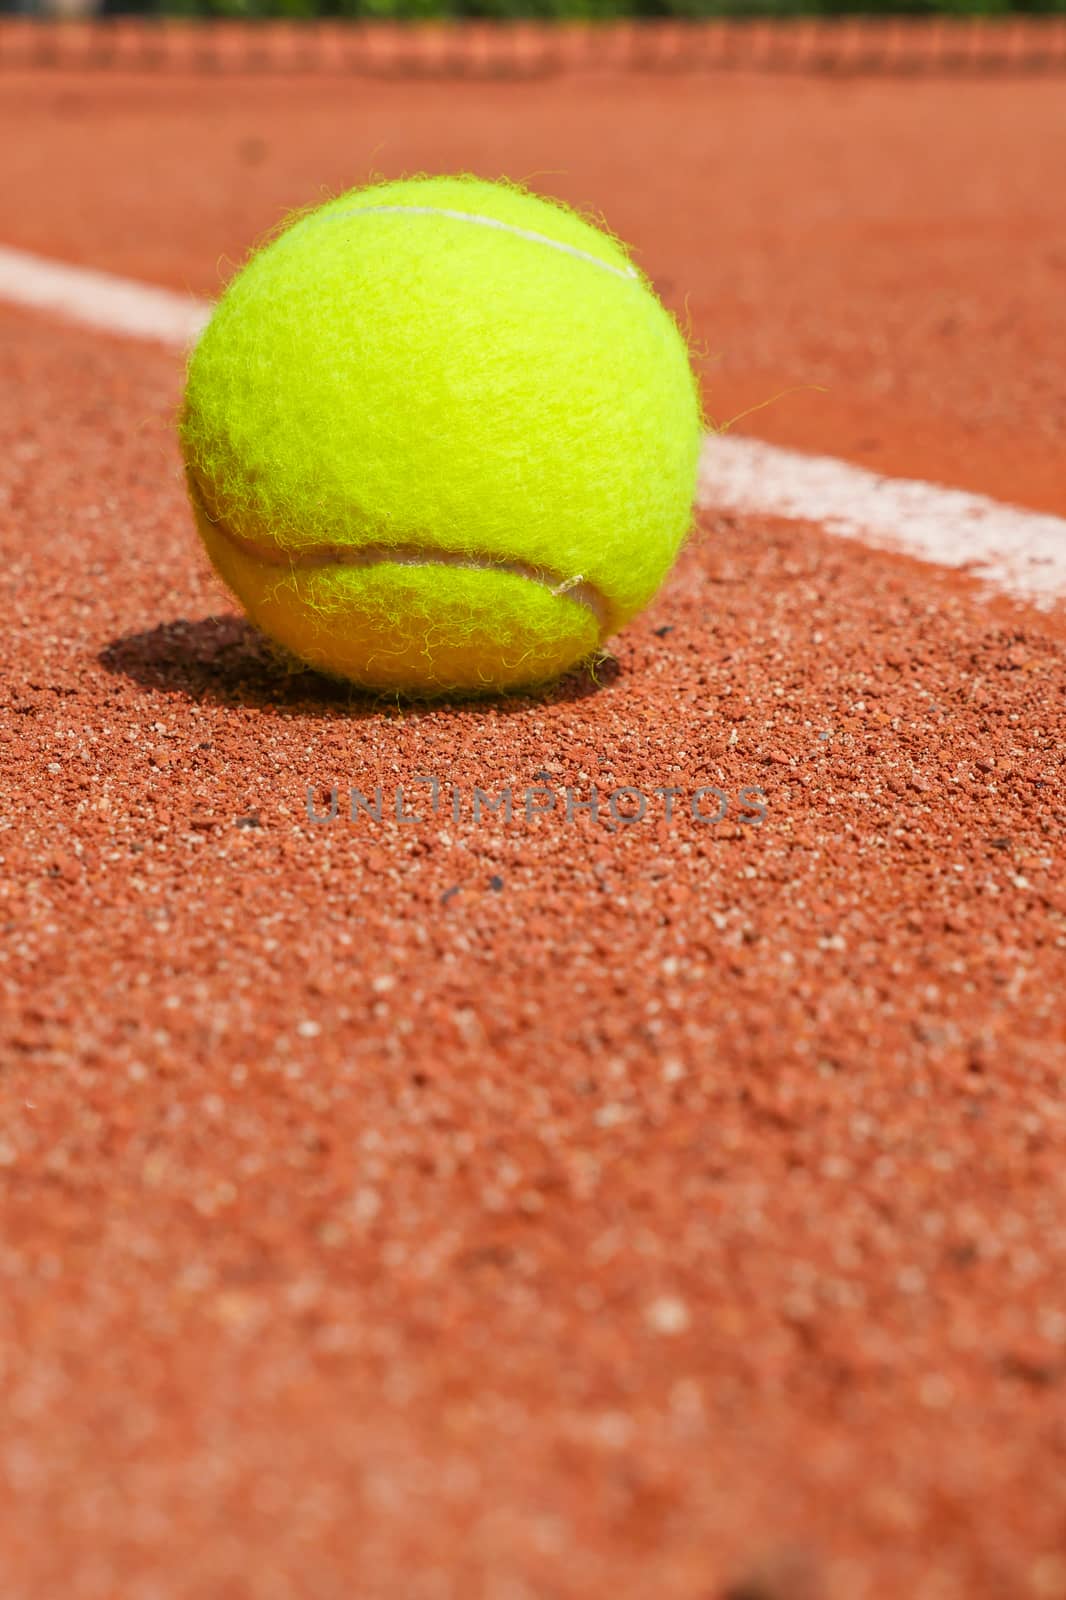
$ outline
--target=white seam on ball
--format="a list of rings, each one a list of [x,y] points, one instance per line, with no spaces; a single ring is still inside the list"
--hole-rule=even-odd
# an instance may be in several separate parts
[[[231,530],[221,515],[209,513],[199,484],[191,472],[187,479],[190,495],[199,514],[227,543],[254,560],[274,569],[288,569],[290,573],[334,567],[356,569],[383,566],[435,566],[512,574],[544,588],[555,598],[563,598],[588,610],[594,618],[601,639],[615,629],[611,619],[612,608],[604,592],[580,573],[566,579],[561,573],[530,563],[492,555],[458,552],[427,544],[375,542],[359,545],[327,543],[288,549],[274,543],[255,541]]]
[[[594,265],[625,280],[637,281],[639,277],[636,269],[631,265],[624,268],[611,264],[580,248],[527,229],[491,217],[440,207],[396,205],[357,207],[349,211],[325,213],[316,220],[327,221],[346,220],[369,214],[400,214],[420,216],[442,217],[495,229],[532,242],[544,245]]]

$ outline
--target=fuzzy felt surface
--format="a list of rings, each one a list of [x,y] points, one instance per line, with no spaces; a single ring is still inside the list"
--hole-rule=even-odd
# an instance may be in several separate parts
[[[500,569],[381,561],[369,566],[282,567],[255,561],[198,512],[198,527],[214,566],[233,592],[240,596],[252,621],[286,650],[310,667],[377,692],[432,694],[455,690],[477,695],[547,683],[596,650],[601,634],[595,613],[578,599],[552,593],[544,584]]]
[[[304,661],[365,686],[420,693],[514,687],[544,681],[586,656],[651,598],[671,565],[688,527],[702,429],[696,389],[682,335],[616,240],[572,211],[510,185],[459,177],[387,183],[347,194],[300,218],[252,259],[230,284],[190,361],[180,434],[199,523],[214,564],[259,625]],[[354,567],[332,557],[363,546],[403,552],[403,561]]]

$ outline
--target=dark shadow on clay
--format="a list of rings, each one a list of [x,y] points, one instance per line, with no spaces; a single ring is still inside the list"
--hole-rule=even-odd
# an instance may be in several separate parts
[[[596,664],[595,671],[580,667],[541,693],[475,698],[443,698],[431,701],[405,700],[400,697],[368,694],[298,666],[280,656],[254,627],[240,616],[219,615],[192,621],[179,620],[117,638],[100,652],[99,663],[112,675],[128,679],[144,689],[180,694],[195,702],[246,708],[298,710],[307,715],[368,717],[402,708],[405,716],[423,715],[446,708],[473,711],[488,704],[509,715],[540,705],[566,703],[590,698],[615,682],[621,673],[613,657]]]

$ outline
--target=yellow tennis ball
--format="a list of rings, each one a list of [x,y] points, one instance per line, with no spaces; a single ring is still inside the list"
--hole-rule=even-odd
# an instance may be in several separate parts
[[[347,194],[300,218],[254,256],[228,287],[190,360],[181,431],[190,494],[202,537],[216,569],[263,631],[308,665],[373,690],[423,695],[501,690],[545,683],[595,651],[654,596],[689,526],[701,433],[700,405],[686,347],[676,325],[617,241],[570,210],[510,184],[446,176],[385,183]]]

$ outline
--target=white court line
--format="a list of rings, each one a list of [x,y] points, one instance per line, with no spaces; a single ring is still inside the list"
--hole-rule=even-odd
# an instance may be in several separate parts
[[[1048,608],[1066,595],[1066,519],[1026,510],[978,495],[917,480],[883,477],[835,458],[803,454],[739,436],[722,435],[705,440],[697,499],[704,509],[778,516],[815,523],[830,533],[948,567],[964,569],[1001,591]]]
[[[704,449],[698,496],[701,507],[736,513],[770,515],[816,523],[830,533],[953,568],[966,569],[1000,591],[1048,608],[1066,596],[1066,519],[1022,509],[969,493],[916,480],[886,478],[834,458],[806,455],[739,436],[709,436]],[[45,311],[110,332],[184,347],[193,342],[210,316],[210,302],[0,246],[0,300]]]
[[[85,268],[60,263],[0,245],[0,301],[57,313],[67,320],[100,328],[114,333],[183,346],[191,344],[209,319],[211,307],[206,301]]]

